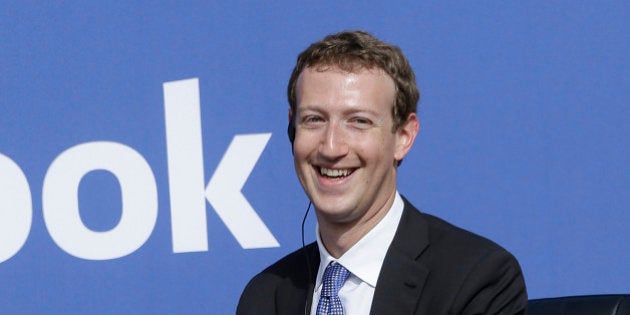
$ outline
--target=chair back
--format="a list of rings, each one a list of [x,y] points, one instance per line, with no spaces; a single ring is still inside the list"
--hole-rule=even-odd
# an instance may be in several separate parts
[[[532,315],[624,315],[630,315],[630,295],[600,295],[578,296],[573,296],[553,298],[534,299],[528,301],[528,305],[527,314]]]

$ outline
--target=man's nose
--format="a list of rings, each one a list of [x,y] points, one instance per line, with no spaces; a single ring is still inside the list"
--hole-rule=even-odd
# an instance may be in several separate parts
[[[330,159],[335,159],[346,155],[349,149],[347,140],[348,138],[346,132],[344,132],[343,127],[338,123],[330,123],[327,127],[324,134],[319,147],[319,153],[324,157]]]

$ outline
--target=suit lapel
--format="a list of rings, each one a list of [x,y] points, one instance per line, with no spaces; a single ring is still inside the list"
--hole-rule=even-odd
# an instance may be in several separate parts
[[[419,212],[404,198],[405,205],[399,226],[392,242],[388,250],[380,272],[373,300],[370,314],[410,314],[414,313],[429,272],[427,268],[418,261],[419,256],[429,245],[426,222],[419,214]]]
[[[310,250],[306,253],[309,255],[309,259],[307,261],[307,266],[309,273],[310,278],[307,284],[306,288],[306,309],[308,310],[308,314],[310,314],[315,283],[320,262],[320,257],[318,248],[317,243],[310,244]]]

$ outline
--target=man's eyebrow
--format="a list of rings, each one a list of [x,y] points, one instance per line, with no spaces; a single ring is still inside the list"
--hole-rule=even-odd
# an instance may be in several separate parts
[[[345,115],[360,114],[366,113],[372,116],[379,116],[379,112],[375,110],[371,109],[359,108],[351,108],[343,112]]]
[[[298,113],[306,111],[321,111],[320,107],[322,106],[315,104],[301,104],[296,110],[297,114]]]

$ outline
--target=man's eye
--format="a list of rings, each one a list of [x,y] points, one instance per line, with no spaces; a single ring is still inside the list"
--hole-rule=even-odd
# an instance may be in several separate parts
[[[351,121],[356,124],[363,125],[367,125],[371,124],[371,121],[369,119],[360,117],[356,117],[358,118],[353,118]]]
[[[308,116],[303,119],[303,122],[308,123],[314,123],[324,121],[320,118],[322,117],[314,116]]]

